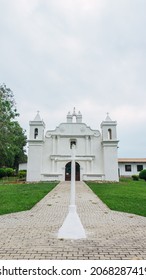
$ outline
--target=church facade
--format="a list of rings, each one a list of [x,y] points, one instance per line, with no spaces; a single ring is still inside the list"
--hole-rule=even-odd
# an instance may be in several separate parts
[[[74,107],[73,113],[68,112],[66,121],[57,126],[55,130],[47,130],[45,133],[45,125],[38,112],[34,120],[29,123],[30,127],[30,131],[28,143],[28,151],[27,174],[27,181],[69,181],[71,178],[71,159],[72,145],[75,145],[76,165],[76,180],[92,180],[119,181],[118,170],[118,161],[117,154],[118,142],[116,129],[117,125],[116,121],[112,121],[108,114],[105,120],[101,124],[101,131],[92,129],[84,123],[82,121],[82,116],[79,111],[77,114]]]

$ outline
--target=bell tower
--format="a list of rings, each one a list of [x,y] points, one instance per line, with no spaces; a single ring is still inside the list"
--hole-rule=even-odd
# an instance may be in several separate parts
[[[42,154],[44,139],[44,133],[45,125],[43,121],[40,117],[39,112],[37,112],[37,114],[33,121],[30,121],[29,126],[30,126],[30,130],[28,144],[28,156],[27,177],[27,181],[40,181],[41,179],[42,158]]]
[[[112,121],[107,112],[107,116],[105,120],[101,123],[102,137],[102,142],[103,158],[104,172],[105,176],[105,180],[110,181],[119,181],[118,170],[118,159],[117,152],[118,146],[117,133],[116,126],[117,128],[117,123],[116,121]]]
[[[68,111],[67,118],[67,123],[72,123],[73,121],[73,117],[75,117],[76,121],[76,123],[82,123],[82,115],[80,111],[77,113],[76,114],[75,108],[74,106],[73,113],[72,114],[69,112]]]
[[[44,133],[45,125],[43,121],[44,120],[41,120],[40,116],[39,111],[38,111],[36,116],[33,121],[31,121],[29,122],[30,128],[29,141],[43,141],[44,139]]]

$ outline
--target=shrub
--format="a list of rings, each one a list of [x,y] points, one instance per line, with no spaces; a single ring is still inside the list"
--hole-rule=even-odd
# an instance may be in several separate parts
[[[138,181],[139,180],[139,176],[137,175],[132,175],[132,179],[135,181]]]
[[[14,169],[10,168],[0,168],[0,178],[7,177],[13,177],[14,175]]]
[[[14,176],[14,169],[10,168],[5,168],[6,176],[10,177]]]
[[[8,168],[4,167],[6,168],[0,168],[0,178],[7,177],[11,177],[16,176],[15,171],[13,168]],[[22,178],[25,179],[26,177],[26,170],[20,170],[18,173],[18,177],[22,179]]]
[[[20,170],[18,173],[18,177],[21,179],[26,179],[26,170]]]
[[[139,178],[145,180],[146,182],[146,169],[145,169],[141,171],[140,170],[139,177]]]
[[[6,176],[7,176],[6,173],[6,169],[4,168],[0,168],[0,178],[2,178]]]

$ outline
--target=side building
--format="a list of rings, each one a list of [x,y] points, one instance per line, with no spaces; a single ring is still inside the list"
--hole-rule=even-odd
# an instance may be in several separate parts
[[[119,158],[118,161],[119,172],[119,176],[128,177],[132,176],[133,175],[138,175],[141,170],[146,169],[146,158]]]

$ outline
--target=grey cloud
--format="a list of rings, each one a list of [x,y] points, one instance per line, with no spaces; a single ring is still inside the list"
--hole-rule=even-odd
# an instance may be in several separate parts
[[[146,137],[143,127],[146,121],[146,81],[145,77],[146,67],[146,38],[145,33],[146,19],[145,14],[146,4],[145,0],[75,0],[43,0],[27,0],[23,1],[13,0],[4,0],[0,2],[1,15],[0,22],[1,46],[0,67],[1,83],[5,83],[12,88],[21,115],[20,120],[23,126],[28,128],[29,119],[34,117],[36,110],[40,110],[42,116],[46,121],[51,129],[60,121],[65,120],[66,113],[75,106],[83,112],[83,118],[88,124],[95,127],[99,126],[107,111],[110,111],[114,119],[119,120],[119,127],[120,145],[119,152],[120,156],[145,156],[145,145],[141,139]]]

